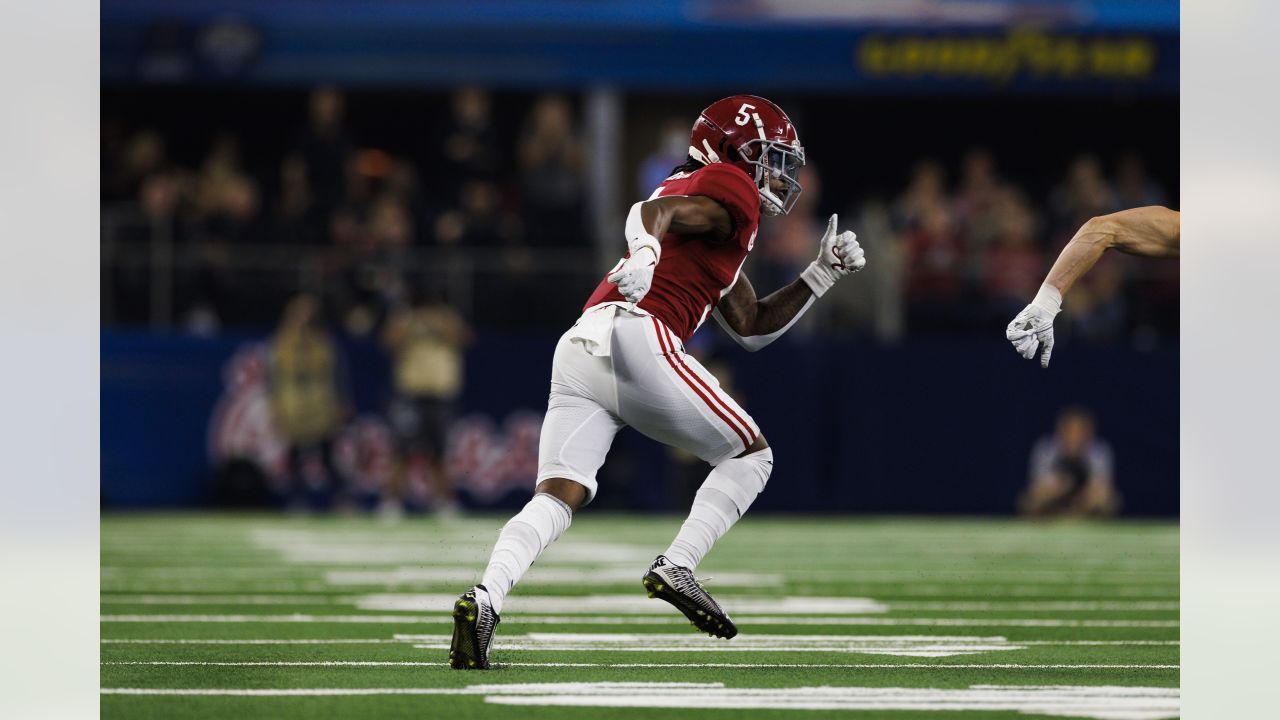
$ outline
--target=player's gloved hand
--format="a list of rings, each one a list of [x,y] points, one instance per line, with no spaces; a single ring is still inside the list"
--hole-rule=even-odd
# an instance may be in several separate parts
[[[647,247],[642,247],[627,258],[620,260],[611,273],[607,276],[606,280],[617,285],[619,292],[629,301],[633,303],[639,303],[649,291],[657,261],[656,257],[651,249]]]
[[[819,257],[801,273],[801,278],[810,288],[816,297],[821,297],[837,280],[863,268],[866,263],[864,251],[857,241],[855,232],[849,231],[837,233],[837,215],[833,214],[830,218],[825,232],[820,241]]]
[[[1033,359],[1039,347],[1043,344],[1043,351],[1040,358],[1041,366],[1047,369],[1054,344],[1053,323],[1055,317],[1061,309],[1061,294],[1056,288],[1046,283],[1041,288],[1033,301],[1022,310],[1006,328],[1006,337],[1013,345],[1015,350],[1026,359]]]

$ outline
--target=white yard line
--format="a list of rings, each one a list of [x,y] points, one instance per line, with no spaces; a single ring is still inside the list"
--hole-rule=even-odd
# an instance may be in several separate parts
[[[236,639],[190,638],[185,639],[163,638],[108,638],[100,640],[100,644],[191,645],[343,645],[370,644],[402,644],[419,643],[435,638],[435,636],[397,635],[393,638],[291,638],[277,639],[255,638]],[[1180,640],[1017,640],[1015,644],[1027,646],[1180,646]],[[787,638],[793,636],[777,635],[772,637]],[[920,637],[935,639],[933,635]],[[497,641],[501,647],[502,640],[501,636]],[[982,638],[967,638],[974,641]],[[890,636],[868,636],[873,637],[894,637]]]
[[[741,616],[737,619],[744,625],[922,626],[955,627],[1077,627],[1100,628],[1176,628],[1180,626],[1178,620],[1115,620],[1089,619],[907,618],[835,617]],[[450,616],[442,613],[435,615],[323,615],[301,614],[269,615],[223,614],[164,615],[136,614],[109,614],[100,616],[101,623],[277,623],[358,624],[436,624],[444,621]],[[632,616],[628,617],[557,616],[510,616],[508,623],[602,625],[668,625],[683,622],[673,617]]]
[[[911,669],[1180,669],[1180,664],[1012,664],[1007,663],[975,664],[888,663],[872,664],[846,663],[618,663],[496,662],[501,666],[543,667],[620,668],[824,668]],[[433,662],[415,661],[103,661],[100,665],[113,666],[202,666],[225,667],[441,667],[449,665],[444,661]]]
[[[103,695],[291,697],[405,695],[482,696],[487,704],[594,707],[652,707],[690,709],[764,709],[858,711],[910,710],[919,712],[938,711],[1007,712],[1112,720],[1162,720],[1175,717],[1180,713],[1180,691],[1176,688],[1097,686],[1020,686],[976,685],[965,688],[876,688],[837,686],[768,688],[728,687],[721,683],[572,682],[568,683],[524,683],[473,685],[463,688],[292,688],[270,689],[210,688],[102,688]]]
[[[1180,609],[1179,601],[1068,601],[884,602],[869,598],[788,596],[770,597],[724,595],[719,599],[737,613],[812,614],[857,614],[893,611],[1018,612],[1037,611],[1096,612],[1100,611],[1173,612]],[[105,604],[134,605],[350,605],[366,610],[393,611],[418,611],[450,606],[457,596],[450,594],[385,593],[350,596],[317,593],[304,595],[252,594],[198,594],[104,593],[99,600]],[[515,595],[508,606],[519,612],[650,614],[666,613],[642,595],[633,593],[624,595],[553,596]]]

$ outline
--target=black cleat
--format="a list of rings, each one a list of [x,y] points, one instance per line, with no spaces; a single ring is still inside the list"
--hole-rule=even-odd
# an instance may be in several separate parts
[[[489,603],[487,590],[482,584],[461,595],[455,603],[453,611],[454,627],[449,656],[450,666],[455,669],[486,669],[490,667],[488,656],[491,643],[495,629],[500,620]]]
[[[641,582],[651,598],[660,598],[680,610],[696,628],[713,636],[727,639],[735,637],[738,630],[723,608],[707,593],[688,568],[673,565],[665,556],[659,555]]]

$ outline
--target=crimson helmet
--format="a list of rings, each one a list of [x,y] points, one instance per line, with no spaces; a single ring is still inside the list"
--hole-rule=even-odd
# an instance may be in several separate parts
[[[795,129],[786,113],[770,100],[754,95],[735,95],[717,101],[704,109],[693,125],[689,155],[703,164],[724,162],[737,166],[754,179],[761,197],[761,212],[766,215],[786,214],[792,209],[803,189],[797,179],[800,167],[804,165],[804,152]],[[774,192],[770,186],[773,179],[781,179],[786,187],[780,192]]]

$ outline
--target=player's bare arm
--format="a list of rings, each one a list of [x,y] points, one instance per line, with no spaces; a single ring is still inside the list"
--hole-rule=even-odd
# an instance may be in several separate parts
[[[814,298],[812,290],[800,278],[759,300],[752,284],[746,275],[742,273],[731,290],[718,304],[717,309],[725,324],[741,337],[769,335],[789,325]]]
[[[1063,296],[1098,260],[1110,248],[1123,253],[1148,257],[1178,257],[1180,249],[1180,213],[1161,206],[1147,206],[1092,218],[1079,229],[1056,260],[1040,290],[1030,304],[1019,313],[1006,329],[1006,337],[1024,358],[1032,359],[1042,344],[1041,365],[1047,369],[1054,342],[1052,321],[1060,310]]]
[[[1163,207],[1149,205],[1093,218],[1081,227],[1064,249],[1052,267],[1046,281],[1063,295],[1093,266],[1106,250],[1113,249],[1128,254],[1150,257],[1178,257],[1180,244],[1180,213]]]
[[[722,242],[732,234],[733,226],[730,214],[719,202],[704,196],[672,196],[657,198],[639,203],[641,221],[650,235],[659,239],[669,232],[714,242]]]

